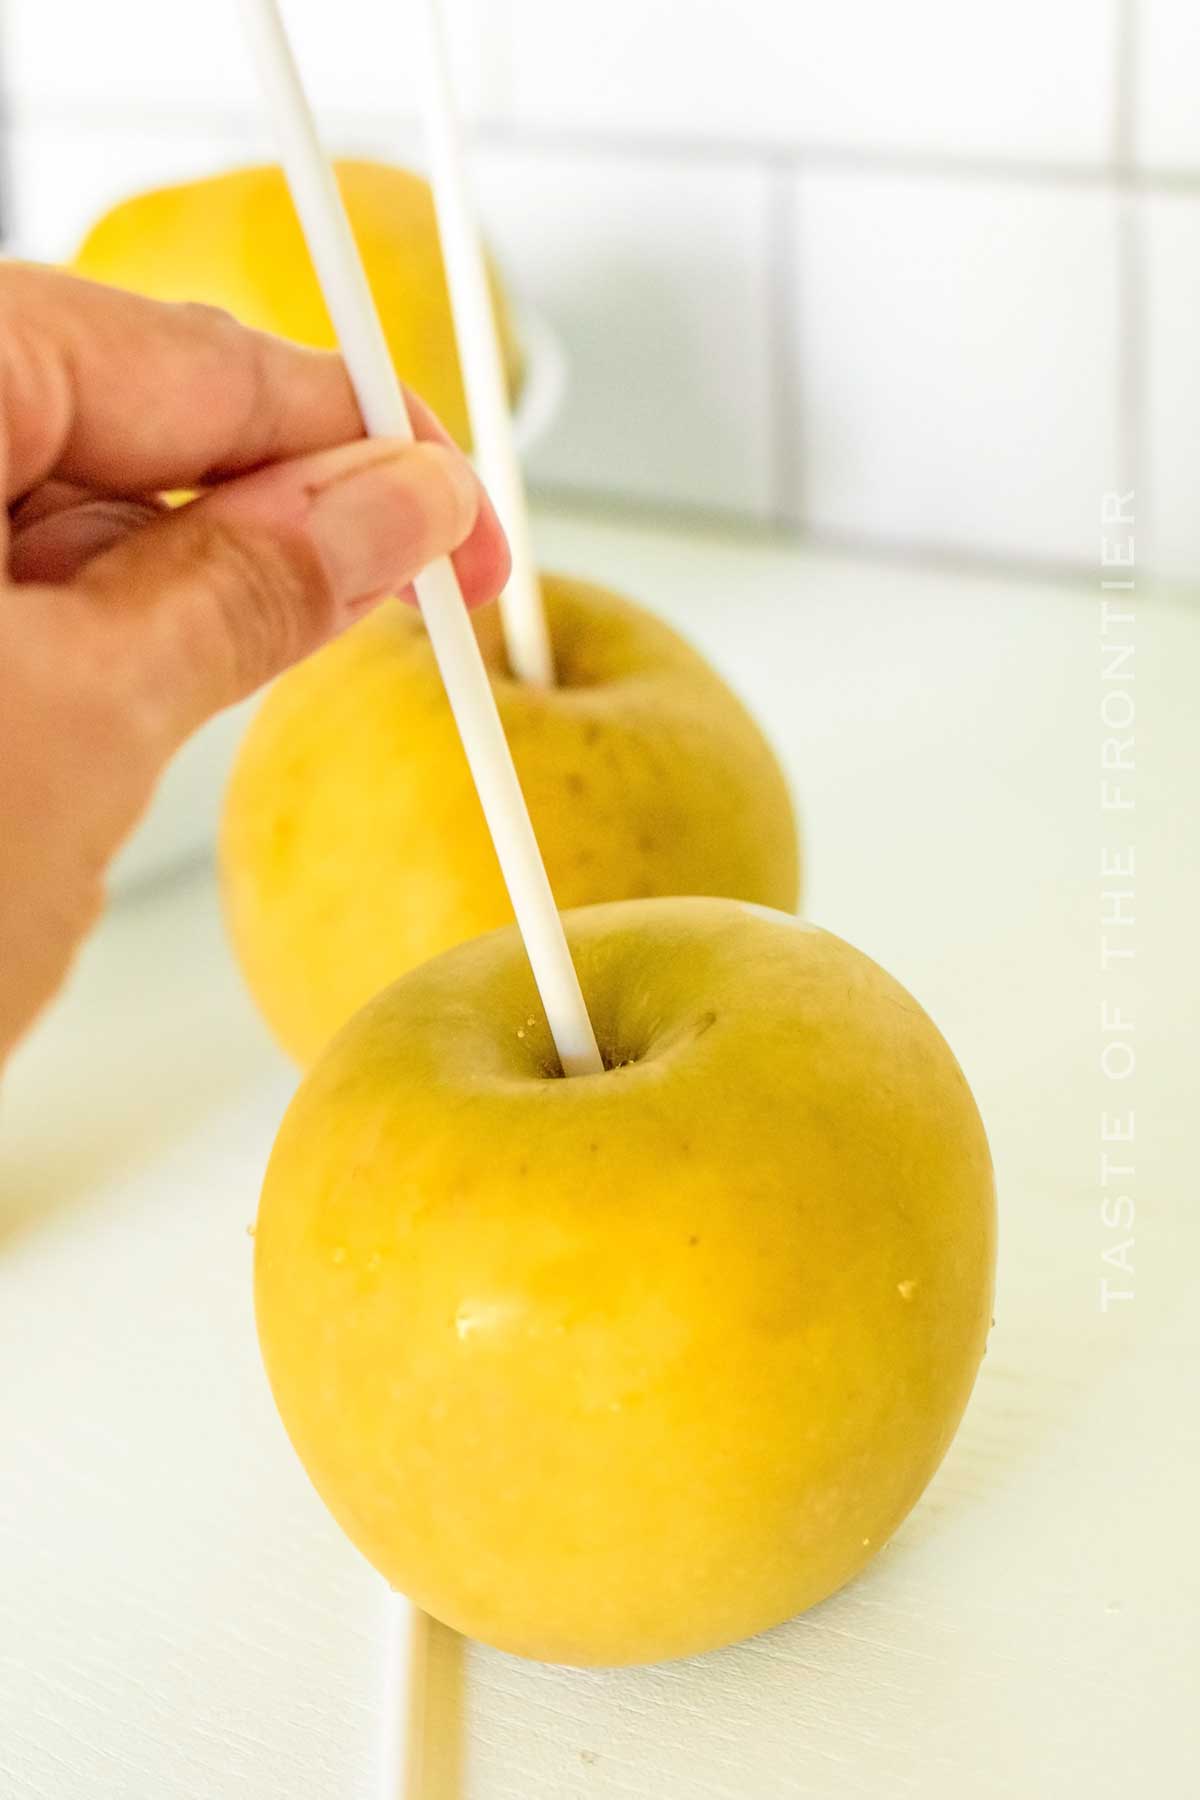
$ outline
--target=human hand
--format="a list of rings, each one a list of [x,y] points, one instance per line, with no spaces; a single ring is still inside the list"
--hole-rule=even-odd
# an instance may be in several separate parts
[[[362,439],[363,424],[342,361],[248,330],[207,307],[165,306],[31,265],[0,268],[0,474],[6,499],[0,601],[0,1061],[55,991],[102,904],[106,867],[140,817],[172,752],[209,716],[248,694],[406,584],[435,557],[450,551],[469,604],[495,598],[508,572],[503,533],[469,465],[418,401],[412,403],[418,445]],[[158,496],[181,487],[206,490],[199,499],[171,511]]]

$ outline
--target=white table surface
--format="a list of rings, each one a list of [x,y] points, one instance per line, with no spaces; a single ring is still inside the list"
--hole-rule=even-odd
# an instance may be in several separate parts
[[[813,1614],[732,1651],[656,1670],[590,1674],[535,1667],[438,1636],[439,1800],[868,1800],[1192,1796],[1199,1784],[1198,1632],[1200,1217],[1192,1171],[1196,1081],[1200,605],[1147,600],[1137,621],[1137,811],[1114,824],[1100,815],[1099,591],[835,558],[730,535],[659,530],[554,513],[539,520],[546,561],[626,588],[684,626],[751,700],[787,760],[803,810],[810,862],[806,911],[877,957],[932,1010],[968,1070],[992,1137],[1002,1203],[1002,1260],[993,1343],[959,1439],[926,1499],[866,1576]],[[258,1364],[251,1323],[249,1226],[265,1156],[294,1079],[250,1011],[224,948],[211,875],[201,869],[115,906],[83,957],[69,992],[12,1065],[0,1113],[0,1793],[4,1800],[353,1800],[373,1793],[380,1588],[313,1497],[277,1425]],[[1134,1299],[1099,1310],[1102,1254],[1130,1234],[1105,1228],[1099,1209],[1100,1114],[1136,1109]],[[1101,846],[1136,842],[1136,959],[1106,977],[1099,968]],[[1100,1013],[1106,995],[1135,1017],[1138,1069],[1124,1084],[1102,1075]]]

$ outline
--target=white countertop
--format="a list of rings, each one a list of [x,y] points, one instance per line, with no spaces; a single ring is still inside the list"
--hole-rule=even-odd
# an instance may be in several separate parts
[[[727,1653],[651,1671],[584,1673],[545,1669],[437,1638],[442,1800],[977,1800],[1188,1795],[1199,1767],[1198,1640],[1200,1221],[1185,1123],[1196,1092],[1200,606],[1147,600],[1136,625],[1137,764],[1134,813],[1102,817],[1098,590],[852,561],[752,539],[541,514],[544,560],[625,588],[683,626],[749,698],[786,758],[801,803],[810,860],[806,912],[883,961],[931,1010],[966,1066],[992,1137],[1001,1196],[1002,1262],[993,1342],[959,1438],[928,1496],[866,1576],[813,1614]],[[275,1419],[253,1344],[248,1227],[271,1138],[295,1079],[251,1013],[223,945],[211,874],[198,869],[115,905],[85,954],[69,992],[13,1064],[0,1111],[0,1795],[5,1800],[350,1800],[373,1793],[380,1588],[312,1496]],[[1136,845],[1136,910],[1133,959],[1100,971],[1101,849]],[[1106,1227],[1100,1211],[1100,1115],[1136,1113],[1133,1233]],[[1100,1008],[1107,997],[1135,1021],[1138,1068],[1127,1081],[1105,1078]],[[1099,1309],[1102,1255],[1133,1235],[1134,1298]]]

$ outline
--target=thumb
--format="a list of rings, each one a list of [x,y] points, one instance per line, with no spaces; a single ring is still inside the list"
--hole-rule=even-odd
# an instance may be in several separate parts
[[[481,512],[481,488],[464,457],[442,444],[371,440],[275,465],[230,483],[140,528],[88,563],[75,589],[102,606],[135,664],[124,673],[164,750],[172,748],[214,712],[244,697],[366,611],[375,600],[405,587],[430,561],[463,545]]]

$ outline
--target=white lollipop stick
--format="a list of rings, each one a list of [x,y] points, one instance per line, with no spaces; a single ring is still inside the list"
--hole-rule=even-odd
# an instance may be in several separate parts
[[[481,473],[507,533],[512,553],[512,575],[499,603],[505,645],[511,670],[522,681],[549,687],[554,681],[554,664],[534,554],[526,493],[512,425],[503,360],[481,239],[467,174],[450,73],[441,0],[418,0],[425,60],[422,88],[435,204],[474,442]]]
[[[428,1670],[430,1619],[389,1588],[386,1596],[385,1639],[380,1696],[381,1714],[381,1744],[379,1758],[379,1800],[422,1800],[426,1787],[426,1762],[428,1747]]]
[[[440,558],[415,579],[416,594],[479,796],[564,1074],[599,1073],[602,1064],[555,903],[462,594],[449,558]],[[243,9],[266,100],[272,113],[286,174],[335,329],[369,434],[411,440],[413,433],[405,402],[331,166],[324,154],[276,0],[243,0]]]
[[[477,789],[565,1076],[601,1072],[602,1063],[483,663],[451,562],[443,557],[415,581],[417,597]],[[276,0],[242,0],[247,30],[280,143],[282,162],[369,434],[411,439],[411,423],[331,166],[324,155]],[[397,1594],[388,1600],[380,1800],[419,1800],[424,1780],[427,1643],[428,1621]]]
[[[429,1623],[427,1616],[389,1588],[383,1624],[383,1659],[380,1688],[380,1800],[420,1800],[425,1786],[425,1743],[426,1673]]]

